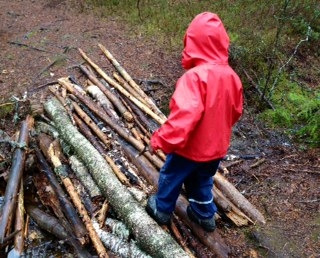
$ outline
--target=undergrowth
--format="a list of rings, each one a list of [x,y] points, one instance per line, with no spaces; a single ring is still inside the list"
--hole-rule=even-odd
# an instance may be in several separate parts
[[[113,16],[131,25],[135,34],[142,33],[147,36],[154,38],[170,51],[182,51],[182,38],[189,23],[199,12],[208,11],[217,13],[223,21],[230,37],[231,42],[230,53],[230,62],[242,79],[247,90],[253,85],[261,91],[254,96],[247,96],[247,99],[255,100],[256,109],[271,126],[285,128],[288,133],[314,146],[320,146],[319,114],[320,104],[319,96],[320,80],[320,47],[320,2],[313,0],[284,0],[262,1],[245,0],[239,1],[227,0],[218,0],[214,1],[206,0],[198,1],[189,0],[85,0],[85,5],[95,6],[100,13],[106,17]],[[274,109],[266,109],[267,105],[261,105],[265,98],[273,105]],[[250,74],[250,81],[245,74]]]

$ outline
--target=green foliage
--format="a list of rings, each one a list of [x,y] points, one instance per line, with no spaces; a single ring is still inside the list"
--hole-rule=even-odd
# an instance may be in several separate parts
[[[132,26],[132,36],[140,34],[155,38],[170,51],[182,51],[182,41],[186,28],[196,14],[206,11],[210,11],[218,14],[223,21],[230,37],[231,42],[230,53],[230,63],[241,76],[246,87],[245,75],[241,74],[243,70],[247,71],[259,86],[266,98],[270,100],[277,109],[274,111],[265,111],[262,116],[274,126],[286,127],[288,132],[316,145],[320,145],[319,140],[319,93],[304,91],[296,82],[301,78],[311,79],[308,77],[319,78],[319,69],[304,67],[304,60],[311,55],[316,63],[311,67],[319,67],[320,46],[320,0],[280,0],[264,1],[244,0],[240,1],[222,0],[205,0],[199,1],[189,0],[86,0],[86,2],[97,7],[105,17],[113,16]],[[257,107],[262,107],[258,102]],[[319,88],[319,84],[313,87]]]
[[[297,84],[289,83],[291,87],[288,91],[288,94],[279,93],[279,91],[274,94],[274,98],[278,98],[281,99],[282,105],[274,110],[267,110],[260,115],[273,126],[279,126],[286,129],[288,133],[297,137],[301,141],[309,144],[313,146],[320,146],[320,91],[312,92],[303,90]]]

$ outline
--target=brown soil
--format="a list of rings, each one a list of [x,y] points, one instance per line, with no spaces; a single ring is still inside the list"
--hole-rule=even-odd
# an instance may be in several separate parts
[[[110,66],[96,44],[101,42],[108,48],[134,78],[138,80],[149,79],[156,79],[163,82],[152,92],[159,105],[166,107],[176,79],[184,72],[180,67],[180,54],[169,54],[157,45],[156,39],[146,39],[112,17],[101,18],[88,9],[85,13],[80,12],[82,6],[75,6],[75,1],[44,1],[24,0],[26,1],[0,1],[0,50],[0,103],[6,103],[11,96],[21,98],[27,91],[29,99],[43,102],[48,93],[46,87],[36,90],[39,86],[63,76],[73,75],[79,81],[85,80],[74,66],[83,62],[77,50],[81,46],[103,69],[108,70]],[[237,228],[225,220],[218,221],[219,231],[231,249],[231,257],[254,257],[258,256],[275,257],[320,257],[320,150],[299,150],[289,144],[288,140],[257,123],[248,110],[236,128],[230,154],[240,155],[255,154],[266,161],[256,167],[251,167],[257,160],[243,160],[240,164],[230,167],[228,177],[246,197],[262,211],[268,220],[266,226],[252,226]],[[1,120],[0,127],[11,135],[19,127],[12,124],[12,115]],[[231,161],[225,161],[224,165],[230,164]]]

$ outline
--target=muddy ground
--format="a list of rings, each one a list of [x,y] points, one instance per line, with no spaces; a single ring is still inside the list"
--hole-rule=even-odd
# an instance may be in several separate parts
[[[64,76],[73,75],[79,81],[85,80],[74,66],[82,62],[77,50],[81,46],[101,67],[108,71],[111,67],[99,50],[97,43],[104,44],[136,80],[157,80],[163,83],[155,86],[143,85],[145,90],[150,90],[157,102],[165,109],[176,80],[183,72],[180,66],[180,53],[169,54],[157,44],[157,39],[148,39],[111,17],[102,18],[91,10],[82,11],[82,8],[73,2],[57,0],[53,1],[6,1],[0,0],[0,103],[8,102],[12,95],[22,100],[23,96],[37,102],[43,102],[48,95],[47,88],[40,86]],[[230,154],[241,155],[255,154],[265,161],[259,165],[251,167],[258,160],[244,160],[240,163],[229,168],[230,172],[227,176],[248,199],[259,208],[267,218],[267,224],[263,226],[252,226],[237,228],[223,219],[218,222],[219,231],[231,249],[231,257],[254,257],[258,256],[273,257],[320,257],[320,151],[301,149],[295,146],[286,138],[262,125],[256,121],[253,113],[247,107],[245,114],[235,129]],[[13,112],[1,119],[0,128],[11,134],[19,127],[13,123]],[[21,117],[28,110],[24,109],[20,113]],[[231,163],[225,162],[225,166]],[[20,106],[25,104],[21,101]]]

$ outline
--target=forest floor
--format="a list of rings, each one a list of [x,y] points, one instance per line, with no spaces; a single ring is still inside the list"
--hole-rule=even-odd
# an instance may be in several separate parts
[[[24,107],[22,98],[24,94],[28,100],[43,102],[49,94],[46,87],[38,87],[59,78],[72,75],[80,81],[85,80],[74,66],[83,62],[76,48],[82,48],[103,68],[108,71],[110,65],[100,51],[97,44],[102,42],[117,59],[136,80],[157,80],[162,82],[157,89],[152,88],[153,96],[158,105],[166,109],[169,97],[173,91],[175,82],[183,72],[180,63],[180,53],[170,54],[158,45],[156,39],[147,39],[130,28],[111,17],[102,18],[92,11],[81,12],[81,6],[75,6],[75,1],[56,0],[52,1],[39,0],[9,1],[0,0],[0,103],[4,103],[14,96],[20,99],[20,105]],[[228,179],[268,218],[265,226],[254,225],[238,228],[225,220],[218,220],[218,230],[231,249],[230,257],[320,257],[320,149],[302,149],[295,146],[286,138],[257,122],[253,113],[246,107],[245,114],[235,128],[232,145],[228,154],[241,155],[257,155],[259,159],[245,160],[229,168]],[[20,126],[14,125],[12,114],[0,120],[0,128],[12,135]],[[257,166],[251,166],[262,158],[264,162]],[[20,115],[27,111],[20,110]]]

